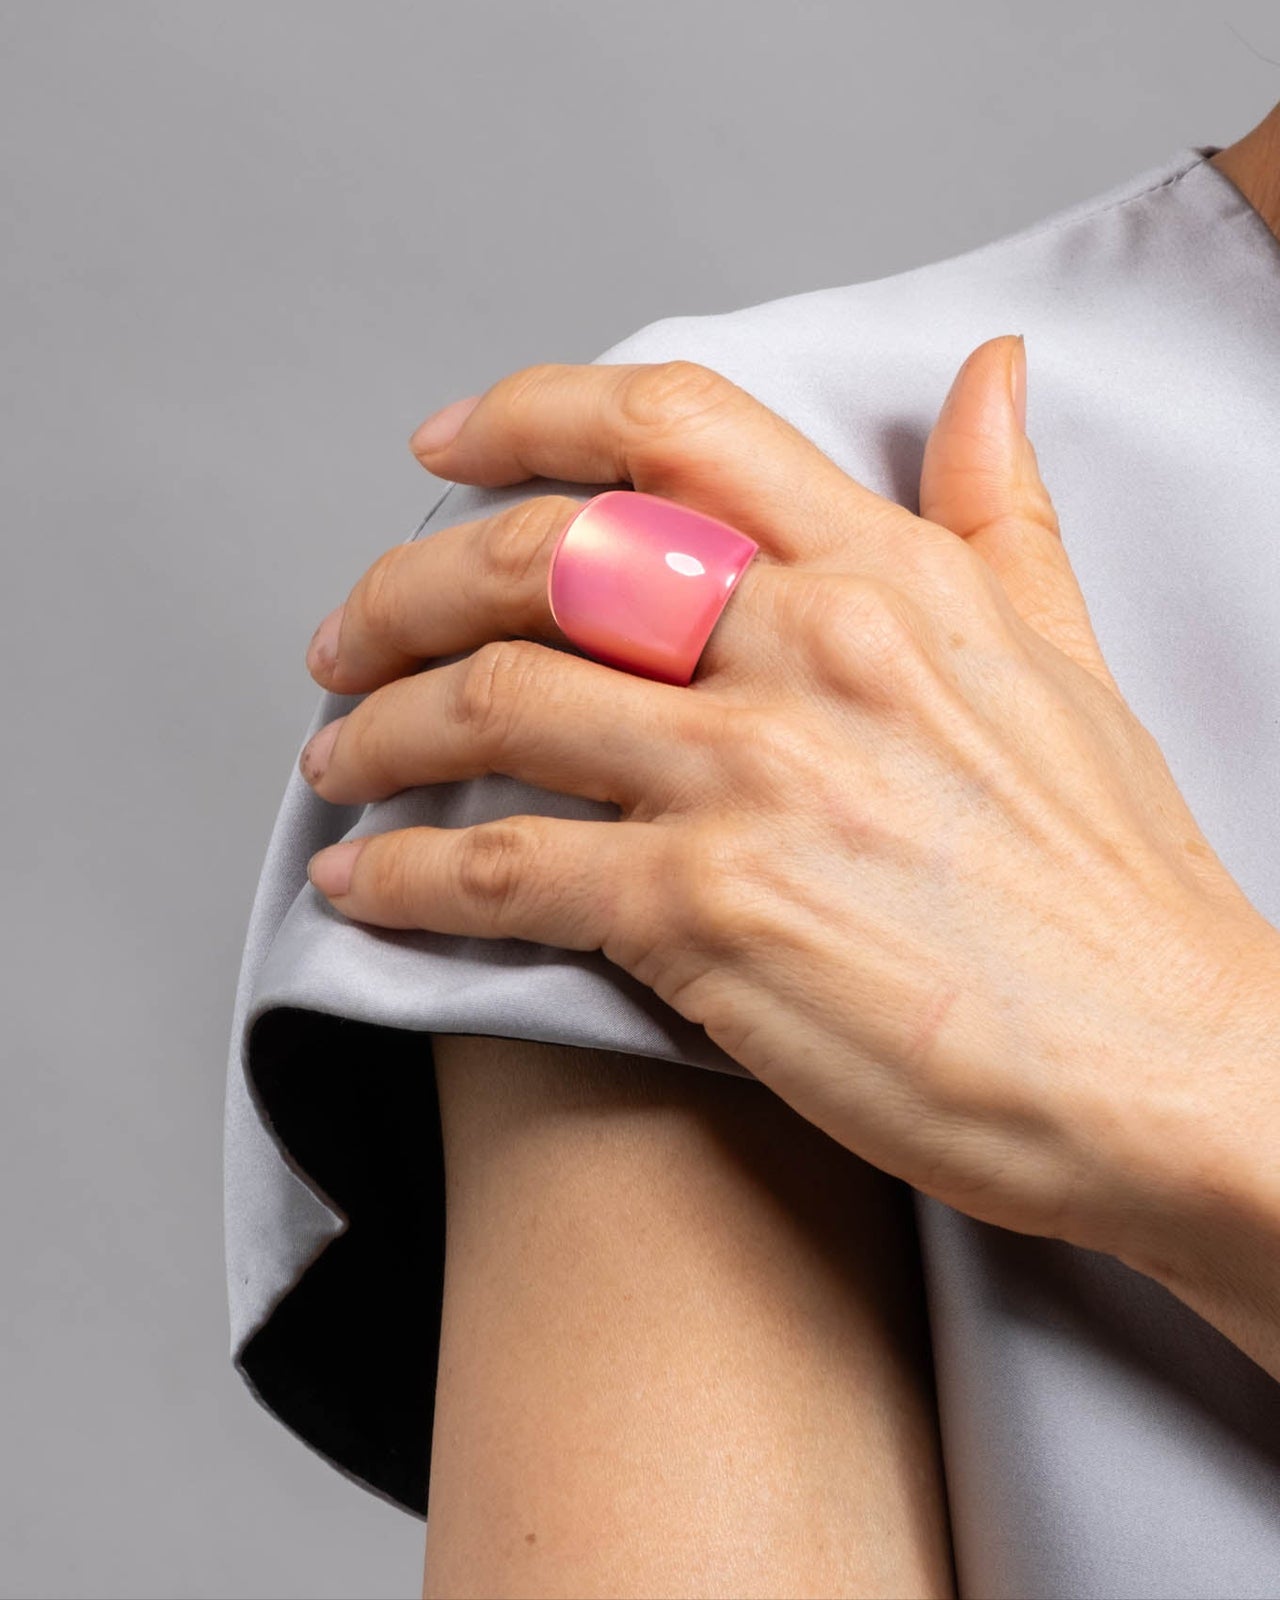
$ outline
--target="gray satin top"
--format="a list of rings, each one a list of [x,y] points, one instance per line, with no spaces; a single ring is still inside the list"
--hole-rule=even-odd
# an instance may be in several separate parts
[[[718,369],[796,425],[857,480],[915,510],[923,445],[956,369],[975,345],[1001,332],[1025,333],[1029,360],[1029,428],[1106,658],[1131,707],[1158,740],[1199,823],[1259,911],[1280,922],[1280,245],[1233,185],[1207,162],[1212,146],[1189,148],[1107,191],[976,250],[875,281],[808,292],[728,313],[661,319],[602,353],[601,363],[689,358]],[[305,879],[308,855],[339,838],[421,823],[452,827],[522,811],[608,819],[616,809],[497,776],[412,790],[363,808],[321,802],[291,764],[250,919],[233,1019],[225,1125],[226,1258],[233,1362],[259,1402],[339,1471],[413,1514],[425,1515],[443,1257],[443,1183],[429,1032],[493,1034],[608,1048],[730,1073],[742,1071],[696,1028],[598,953],[361,926],[337,914]],[[960,1590],[968,1597],[1280,1596],[1280,1385],[1162,1288],[1103,1255],[991,1227],[916,1195]],[[498,491],[451,485],[413,538],[548,491],[584,496],[606,487],[536,481]],[[324,693],[291,761],[309,735],[356,702]]]

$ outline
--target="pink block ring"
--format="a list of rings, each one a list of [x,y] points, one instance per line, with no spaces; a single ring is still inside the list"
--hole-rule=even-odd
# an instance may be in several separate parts
[[[690,682],[709,637],[740,578],[760,546],[731,525],[665,498],[634,490],[608,490],[590,498],[570,520],[552,552],[547,589],[552,618],[568,639],[590,657],[636,675],[681,686]]]

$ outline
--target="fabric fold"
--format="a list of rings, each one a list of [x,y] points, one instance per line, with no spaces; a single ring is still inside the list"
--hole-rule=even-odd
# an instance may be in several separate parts
[[[1232,183],[1208,163],[1209,147],[1191,147],[1112,188],[963,254],[865,283],[811,291],[735,311],[655,321],[600,355],[599,363],[694,359],[723,373],[789,420],[861,483],[915,510],[923,446],[956,369],[974,346],[999,333],[1023,332],[1029,357],[1029,428],[1103,652],[1130,706],[1156,737],[1201,826],[1260,912],[1280,923],[1280,856],[1273,843],[1280,772],[1280,558],[1274,507],[1280,412],[1280,254],[1275,240]],[[518,812],[608,820],[615,808],[495,776],[407,791],[368,807],[334,807],[318,799],[295,768],[303,742],[356,700],[324,694],[296,750],[251,910],[233,1015],[225,1121],[226,1261],[233,1363],[256,1400],[337,1471],[413,1515],[425,1516],[443,1275],[444,1189],[430,1034],[473,1033],[600,1047],[748,1077],[698,1029],[598,953],[364,926],[343,919],[305,879],[309,854],[335,840],[412,825],[457,827]],[[1280,1596],[1280,1386],[1170,1295],[1107,1257],[989,1227],[917,1195],[953,1532],[964,1596]],[[412,538],[542,493],[584,497],[608,487],[536,481],[498,490],[449,485]]]

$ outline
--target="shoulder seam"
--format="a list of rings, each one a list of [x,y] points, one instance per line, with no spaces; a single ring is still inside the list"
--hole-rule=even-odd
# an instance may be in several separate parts
[[[1077,221],[1086,221],[1147,197],[1180,181],[1204,162],[1202,157],[1162,180],[1130,194],[1122,196],[1106,204],[1057,221],[1048,220],[1040,227],[1035,226],[1019,237],[1029,237],[1056,230],[1061,227],[1066,227]]]
[[[1039,223],[1032,223],[1026,228],[988,241],[949,259],[954,261],[1002,246],[1018,244],[1079,224],[1089,222],[1112,211],[1148,197],[1178,182],[1204,163],[1205,157],[1199,156],[1179,170],[1134,192],[1122,195],[1104,204],[1088,206],[1086,202],[1080,202],[1087,208],[1070,207],[1070,215],[1045,219]]]

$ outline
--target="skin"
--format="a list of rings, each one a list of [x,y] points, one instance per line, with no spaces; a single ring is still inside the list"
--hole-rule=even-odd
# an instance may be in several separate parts
[[[433,1039],[445,1162],[445,1276],[425,1547],[423,1596],[547,1596],[938,1597],[955,1595],[931,1370],[909,1193],[807,1123],[759,1083],[661,1061],[521,1040],[450,1036]]]
[[[1280,103],[1276,104],[1262,121],[1239,141],[1210,158],[1210,163],[1233,181],[1258,213],[1271,232],[1280,240]]]
[[[632,484],[732,521],[763,547],[725,609],[689,688],[655,684],[540,645],[563,640],[545,608],[546,558],[577,502],[547,496],[385,553],[317,632],[309,664],[324,687],[367,698],[304,751],[302,770],[325,799],[366,803],[410,786],[498,771],[618,805],[616,824],[519,817],[470,829],[391,832],[321,853],[312,879],[342,913],[370,923],[599,949],[706,1031],[830,1146],[989,1222],[1106,1251],[1162,1283],[1280,1378],[1280,1196],[1271,1166],[1280,1130],[1280,937],[1225,870],[1104,664],[1011,390],[1025,379],[1018,340],[980,345],[960,371],[926,449],[918,519],[855,483],[753,397],[697,365],[523,369],[471,401],[453,442],[414,450],[440,477],[493,486],[543,477]],[[465,1177],[450,1196],[453,1259],[470,1263],[444,1312],[441,1405],[455,1432],[473,1427],[498,1379],[466,1354],[481,1318],[474,1284],[488,1276],[487,1315],[508,1301],[533,1245],[512,1199],[484,1208],[483,1155],[502,1127],[527,1129],[537,1118],[495,1119],[492,1095],[465,1094],[466,1041],[452,1040],[437,1062],[447,1153]],[[433,1478],[432,1526],[471,1527],[442,1544],[459,1562],[429,1592],[568,1593],[564,1565],[478,1578],[493,1542],[484,1497],[543,1481],[540,1517],[581,1499],[589,1483],[545,1475],[544,1450],[502,1474],[507,1445]],[[772,1592],[947,1593],[929,1501],[909,1539],[834,1551],[830,1568],[797,1580],[785,1554]],[[937,1444],[919,1427],[922,1367],[865,1371],[853,1429],[868,1429],[867,1396],[899,1396],[898,1422],[874,1446],[929,1482]],[[1280,239],[1280,106],[1251,135],[1213,159]],[[881,1328],[892,1324],[893,1271],[862,1263],[843,1288]],[[531,1361],[523,1388],[504,1365],[502,1420],[529,1415],[566,1342]],[[757,1526],[761,1507],[728,1501],[702,1524],[680,1571],[720,1528]],[[549,1216],[607,1217],[600,1169],[595,1193],[559,1196]],[[689,1134],[685,1105],[647,1154],[654,1173]],[[526,1217],[570,1143],[526,1168]],[[722,1168],[704,1215],[729,1229],[734,1172]],[[621,1218],[601,1238],[592,1283],[636,1232]],[[678,1379],[666,1391],[698,1462],[698,1420]],[[492,1086],[534,1083],[529,1046],[506,1077],[485,1040]],[[509,1346],[567,1300],[524,1301]],[[697,1354],[700,1339],[685,1319],[649,1342]],[[697,1593],[743,1592],[726,1556]],[[618,1324],[621,1308],[573,1331],[574,1360],[591,1330]],[[662,1425],[661,1407],[637,1413],[619,1437]],[[544,1283],[565,1247],[554,1240],[529,1277]],[[803,1470],[803,1453],[769,1467],[783,1482]],[[424,672],[422,661],[463,650],[468,660]],[[593,1393],[616,1366],[603,1351]],[[573,1592],[602,1592],[599,1572]]]
[[[854,482],[788,423],[717,373],[693,363],[531,367],[499,381],[474,407],[453,443],[425,453],[446,477],[489,485],[543,476],[661,491],[739,526],[762,544],[714,631],[694,687],[663,686],[539,644],[558,635],[544,596],[549,553],[576,501],[550,495],[385,553],[343,607],[336,660],[313,667],[329,688],[367,698],[318,735],[301,759],[308,781],[335,803],[371,802],[410,786],[496,771],[619,805],[617,823],[522,816],[464,829],[402,829],[331,847],[312,879],[345,915],[376,924],[598,949],[693,1022],[808,1120],[875,1166],[984,1221],[1109,1252],[1180,1287],[1198,1249],[1253,1252],[1280,1239],[1280,1212],[1268,1161],[1279,1128],[1280,937],[1235,883],[1190,813],[1155,742],[1124,702],[1106,668],[1010,393],[1021,341],[1006,337],[982,344],[963,366],[925,450],[920,518]],[[1257,1360],[1280,1374],[1280,1318],[1225,1301],[1214,1320]],[[470,645],[470,657],[426,672],[412,666]]]

